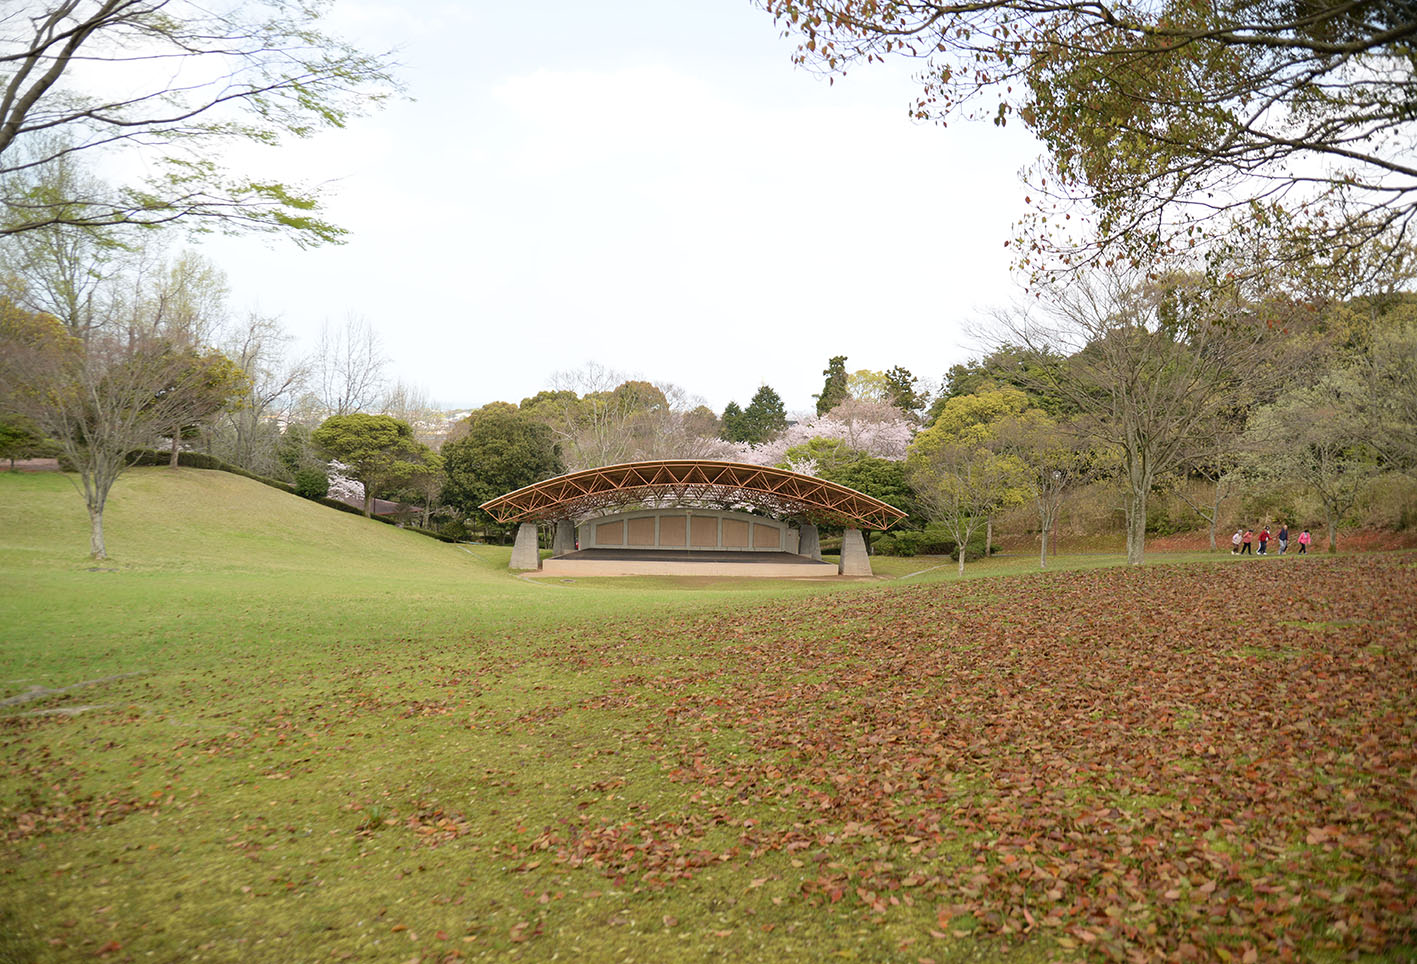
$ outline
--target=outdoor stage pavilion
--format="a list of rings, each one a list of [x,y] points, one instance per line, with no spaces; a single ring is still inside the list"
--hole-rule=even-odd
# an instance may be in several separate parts
[[[502,524],[520,523],[509,568],[569,576],[637,575],[642,574],[791,577],[834,575],[867,576],[872,572],[861,529],[885,529],[904,518],[904,512],[880,500],[829,481],[781,469],[724,461],[687,459],[625,463],[571,473],[535,483],[486,502],[480,507]],[[822,561],[818,529],[823,523],[845,528],[839,566]],[[543,563],[538,548],[538,523],[554,524],[553,556]]]

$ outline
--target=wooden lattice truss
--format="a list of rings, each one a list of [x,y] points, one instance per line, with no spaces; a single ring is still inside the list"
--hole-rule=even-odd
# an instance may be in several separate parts
[[[777,468],[713,460],[661,460],[611,465],[551,478],[514,491],[482,504],[481,508],[502,524],[569,519],[578,520],[628,509],[691,506],[728,510],[756,509],[780,519],[795,518],[814,523],[883,530],[905,517],[906,513],[882,501],[836,483]]]

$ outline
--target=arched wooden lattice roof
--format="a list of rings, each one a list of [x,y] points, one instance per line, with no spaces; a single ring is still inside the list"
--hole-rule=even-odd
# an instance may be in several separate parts
[[[696,506],[723,509],[753,507],[780,518],[798,517],[812,522],[883,530],[906,516],[904,512],[880,500],[835,483],[782,469],[724,461],[690,459],[635,462],[585,470],[544,480],[483,503],[481,508],[502,523],[526,522],[585,518],[632,507]]]

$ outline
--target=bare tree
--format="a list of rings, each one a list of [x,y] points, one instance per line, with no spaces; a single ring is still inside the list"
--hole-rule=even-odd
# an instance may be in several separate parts
[[[1210,552],[1218,551],[1218,533],[1223,505],[1239,486],[1247,447],[1243,437],[1243,425],[1234,419],[1220,418],[1212,429],[1197,440],[1198,447],[1185,453],[1179,463],[1174,486],[1174,493],[1207,524]],[[1205,499],[1197,498],[1186,485],[1189,478],[1198,478],[1204,485]]]
[[[1372,426],[1362,410],[1367,396],[1364,388],[1351,369],[1332,372],[1312,385],[1298,386],[1256,414],[1246,429],[1252,444],[1249,463],[1251,471],[1262,477],[1288,478],[1301,482],[1318,497],[1324,511],[1330,553],[1336,550],[1337,526],[1356,503],[1364,485],[1379,472],[1381,466],[1376,448],[1372,443]]]
[[[438,404],[432,400],[425,389],[405,384],[402,380],[396,380],[378,406],[382,412],[410,425],[417,441],[436,448],[436,443],[440,443],[447,430],[446,421]]]
[[[1061,424],[1039,408],[1030,408],[1006,415],[997,424],[991,446],[995,451],[1017,458],[1021,468],[1016,481],[1027,493],[1037,513],[1040,527],[1040,568],[1047,568],[1050,537],[1065,500],[1069,495],[1096,478],[1102,468],[1102,461],[1071,424]]]
[[[225,273],[209,259],[189,249],[182,251],[153,276],[144,307],[147,323],[168,338],[191,345],[209,345],[224,321],[229,288]]]
[[[640,400],[637,393],[616,393],[615,388],[628,380],[623,374],[595,362],[591,362],[579,369],[559,372],[552,377],[552,392],[555,396],[546,407],[555,415],[548,423],[561,442],[568,470],[574,470],[629,461],[634,458],[635,444],[627,425]]]
[[[224,342],[224,352],[245,373],[249,386],[239,405],[227,414],[226,424],[228,435],[224,453],[228,460],[246,469],[264,474],[272,474],[276,469],[275,447],[280,433],[280,424],[304,387],[309,374],[309,362],[303,359],[289,359],[286,354],[289,337],[275,318],[251,313],[242,326],[231,333]]]
[[[366,412],[377,407],[384,388],[383,372],[387,362],[378,336],[367,320],[351,314],[341,328],[333,328],[327,321],[322,327],[320,338],[312,365],[316,391],[326,416]]]

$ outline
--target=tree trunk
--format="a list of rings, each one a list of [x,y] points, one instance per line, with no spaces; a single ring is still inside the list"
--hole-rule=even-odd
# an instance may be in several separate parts
[[[986,541],[984,554],[986,559],[990,557],[992,553],[992,515],[986,519]]]
[[[422,518],[422,528],[427,530],[429,526],[430,508],[431,500],[427,503],[426,503],[423,509]]]
[[[1053,521],[1053,513],[1047,510],[1046,503],[1040,503],[1040,550],[1040,569],[1046,569],[1049,544],[1049,531]]]
[[[959,548],[958,563],[958,574],[962,577],[964,575],[966,547],[962,542]]]
[[[1210,551],[1213,552],[1217,551],[1217,540],[1216,525],[1214,521],[1212,520],[1209,527],[1209,533]]]
[[[1147,492],[1145,488],[1138,488],[1127,494],[1126,511],[1126,540],[1127,562],[1128,566],[1139,566],[1143,564],[1145,539]]]
[[[1326,510],[1326,524],[1328,536],[1328,553],[1336,553],[1336,521],[1335,514],[1330,510]]]
[[[372,511],[373,499],[371,491],[366,484],[364,494],[364,500],[363,513],[366,518],[372,517]]]
[[[172,437],[169,466],[174,469],[178,467],[179,459],[180,431]]]
[[[89,511],[91,526],[91,558],[95,560],[104,560],[108,558],[106,552],[103,529],[103,506],[90,504]]]

